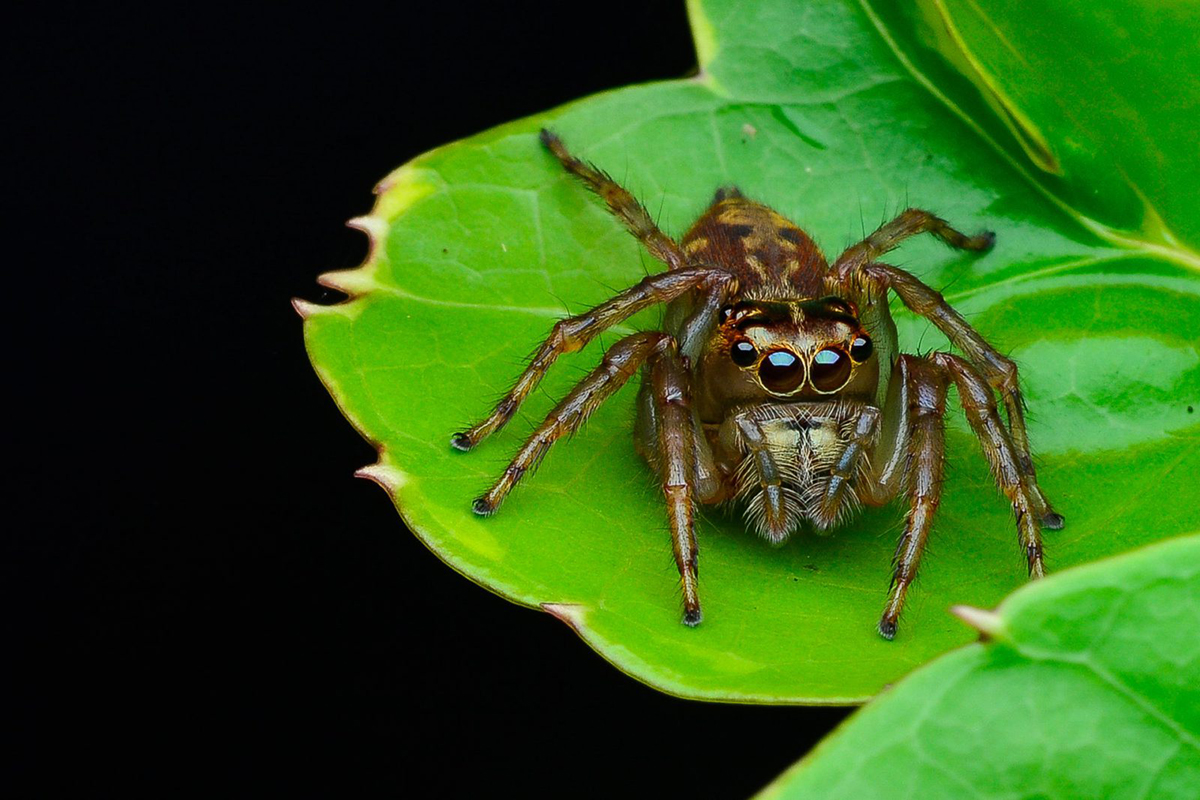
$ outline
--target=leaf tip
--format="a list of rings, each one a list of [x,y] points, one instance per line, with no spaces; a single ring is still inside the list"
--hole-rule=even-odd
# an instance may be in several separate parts
[[[1001,639],[1008,639],[1007,632],[1002,616],[994,612],[965,605],[956,605],[951,607],[950,612],[968,625],[980,632],[981,636],[984,640]]]
[[[321,309],[321,305],[299,298],[292,298],[291,303],[293,308],[302,319],[306,320]]]
[[[397,468],[386,465],[381,461],[361,468],[354,473],[355,477],[366,479],[375,483],[385,490],[390,495],[395,495],[396,491],[407,482],[407,475]]]
[[[318,284],[343,293],[353,298],[366,293],[377,286],[374,279],[372,262],[368,261],[363,267],[352,269],[327,272],[318,276],[317,280]]]
[[[587,610],[582,605],[573,603],[557,603],[543,602],[540,608],[564,622],[577,632],[582,631]]]
[[[349,219],[346,223],[347,227],[363,232],[369,238],[370,250],[368,260],[373,256],[379,243],[386,235],[388,224],[386,220],[374,215],[365,215]]]

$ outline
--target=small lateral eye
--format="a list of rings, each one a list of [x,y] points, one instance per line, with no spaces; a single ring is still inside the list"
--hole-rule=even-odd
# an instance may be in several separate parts
[[[827,394],[835,392],[843,388],[850,378],[852,370],[851,359],[844,353],[836,349],[828,348],[818,352],[814,357],[810,369],[810,376],[813,387],[819,392]]]
[[[848,303],[840,298],[834,297],[830,297],[822,300],[826,307],[836,312],[848,315],[854,315],[854,311]]]
[[[857,363],[861,363],[869,359],[873,352],[873,345],[870,338],[860,333],[851,344],[850,353],[851,358]]]
[[[732,361],[740,367],[747,367],[753,365],[757,358],[757,352],[753,345],[748,341],[742,340],[734,343],[731,349],[730,356]]]

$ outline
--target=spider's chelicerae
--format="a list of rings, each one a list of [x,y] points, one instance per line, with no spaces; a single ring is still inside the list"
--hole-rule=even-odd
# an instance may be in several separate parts
[[[718,190],[711,205],[679,243],[666,236],[630,193],[601,171],[573,156],[555,134],[542,130],[541,141],[567,170],[579,178],[669,271],[653,275],[586,313],[559,321],[512,388],[487,418],[451,439],[455,448],[468,450],[505,425],[560,355],[577,351],[597,335],[647,307],[667,302],[664,330],[628,335],[608,349],[600,366],[577,384],[532,434],[493,486],[473,503],[476,514],[492,515],[519,480],[533,469],[555,441],[579,428],[593,411],[640,369],[645,374],[637,401],[636,446],[660,477],[688,626],[701,622],[694,518],[696,503],[744,502],[748,519],[770,542],[781,543],[805,521],[822,530],[841,524],[861,503],[879,505],[905,494],[909,510],[895,557],[893,579],[878,631],[891,639],[939,505],[944,465],[944,418],[948,385],[953,385],[1001,490],[1010,501],[1031,577],[1044,575],[1040,527],[1059,529],[1063,524],[1038,486],[1029,447],[1016,368],[934,291],[908,272],[876,260],[910,236],[928,232],[959,250],[985,251],[994,243],[991,232],[968,237],[927,211],[910,208],[829,263],[806,233],[776,212],[731,188]],[[932,321],[964,355],[936,352],[921,356],[899,352],[888,303],[890,289],[914,312]],[[1006,410],[1007,423],[998,414],[996,394]]]

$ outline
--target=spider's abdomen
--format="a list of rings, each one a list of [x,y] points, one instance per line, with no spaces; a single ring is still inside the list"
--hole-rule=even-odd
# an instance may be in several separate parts
[[[819,296],[829,266],[819,248],[803,230],[771,208],[743,197],[735,190],[720,190],[711,206],[696,222],[682,240],[682,247],[694,263],[719,267],[737,276],[742,294],[747,297],[764,298],[780,296]]]

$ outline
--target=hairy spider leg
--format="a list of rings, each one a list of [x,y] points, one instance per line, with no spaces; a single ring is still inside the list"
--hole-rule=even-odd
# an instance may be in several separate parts
[[[626,383],[654,352],[675,346],[672,336],[661,333],[639,333],[624,337],[607,350],[600,365],[580,381],[533,432],[492,487],[472,503],[475,513],[485,516],[493,514],[522,477],[534,469],[557,440],[578,430],[601,404]]]
[[[656,350],[651,359],[649,376],[658,420],[658,457],[662,491],[666,502],[674,557],[679,571],[684,608],[683,623],[690,626],[697,626],[703,618],[698,593],[698,550],[694,530],[696,440],[690,394],[690,377],[684,361],[671,338],[669,346]]]
[[[673,270],[681,269],[687,265],[688,259],[678,244],[659,229],[643,206],[624,188],[603,171],[571,154],[558,136],[546,129],[540,131],[540,141],[561,163],[565,169],[583,181],[585,185],[605,202],[609,209],[646,248],[650,254],[667,265]]]
[[[1024,419],[1024,402],[1019,385],[1018,369],[1015,363],[995,350],[940,294],[909,273],[891,265],[875,262],[862,267],[863,274],[896,292],[905,306],[917,314],[929,320],[965,353],[990,386],[998,392],[1004,403],[1008,418],[1008,430],[1015,452],[1016,461],[1021,472],[1027,478],[1033,513],[1042,526],[1052,529],[1061,529],[1065,521],[1052,508],[1037,482]]]
[[[1035,498],[1033,478],[1022,471],[1016,450],[999,416],[993,393],[985,379],[968,360],[952,354],[938,352],[929,357],[953,380],[968,421],[979,440],[992,472],[1001,490],[1011,502],[1018,529],[1020,543],[1027,559],[1029,574],[1036,579],[1044,576],[1043,549],[1040,528],[1034,516]]]
[[[465,431],[454,434],[450,444],[462,451],[470,450],[481,441],[507,424],[521,404],[542,379],[550,367],[561,354],[578,351],[597,335],[638,312],[653,305],[670,302],[691,289],[704,285],[724,284],[732,280],[728,274],[717,270],[701,268],[689,268],[650,276],[608,301],[582,314],[560,320],[553,326],[550,336],[542,343],[513,387],[485,419]]]
[[[1010,501],[1030,575],[1035,578],[1044,577],[1043,548],[1040,530],[1033,514],[1032,479],[1021,471],[1016,450],[1002,421],[991,388],[971,362],[956,355],[937,351],[925,358],[901,354],[897,362],[899,377],[905,384],[899,396],[889,398],[889,405],[898,402],[905,404],[904,442],[895,447],[905,455],[901,484],[908,490],[910,509],[894,561],[894,572],[887,605],[878,627],[882,636],[893,638],[908,588],[914,580],[940,498],[944,459],[943,422],[947,386],[953,381],[968,421],[974,431],[1000,489]],[[880,498],[890,495],[886,471],[874,487],[866,486]]]
[[[694,532],[694,500],[693,482],[696,442],[694,433],[687,372],[673,337],[664,333],[636,333],[619,341],[608,350],[600,366],[578,383],[529,438],[490,490],[474,502],[472,510],[481,515],[492,515],[521,478],[533,470],[557,440],[576,431],[599,406],[623,386],[644,364],[648,364],[657,420],[657,454],[674,555],[679,572],[684,606],[683,623],[694,626],[700,623],[702,616],[698,593],[698,550]]]
[[[905,448],[907,457],[902,481],[908,492],[909,510],[906,516],[905,527],[893,559],[893,575],[885,610],[878,625],[879,633],[886,639],[893,639],[908,589],[914,580],[941,497],[944,465],[944,420],[948,380],[944,372],[931,363],[915,356],[901,355],[897,360],[905,364],[901,373],[907,381],[909,423]]]
[[[700,355],[705,342],[733,285],[731,281],[712,286],[701,293],[693,309],[678,326],[673,326],[668,318],[668,329],[674,329],[680,355],[686,367]],[[715,462],[711,446],[693,410],[691,426],[695,447],[694,471],[692,488],[697,502],[705,504],[715,503],[729,498],[729,488]],[[635,429],[635,447],[660,476],[662,469],[658,444],[659,430],[658,413],[650,381],[645,381],[637,399],[638,414]]]
[[[1017,451],[1021,471],[1031,478],[1036,513],[1042,525],[1056,530],[1063,526],[1063,518],[1053,510],[1037,483],[1024,416],[1024,401],[1020,391],[1016,365],[989,345],[960,314],[947,304],[940,294],[906,271],[874,261],[912,236],[928,232],[955,248],[976,251],[987,251],[994,243],[995,233],[985,231],[972,237],[962,233],[937,216],[925,210],[910,208],[876,230],[861,242],[850,247],[835,260],[831,270],[841,281],[859,272],[875,278],[890,286],[911,310],[929,319],[976,363],[994,389],[999,392],[1005,405],[1010,433]]]
[[[949,225],[946,221],[927,211],[910,207],[892,220],[884,224],[860,242],[848,248],[834,261],[831,270],[843,280],[891,250],[910,237],[927,232],[932,234],[950,246],[960,249],[976,251],[986,251],[994,245],[995,235],[990,231],[971,236],[966,235]]]

